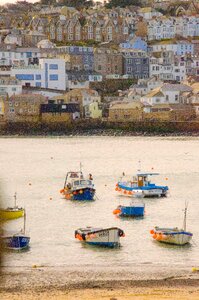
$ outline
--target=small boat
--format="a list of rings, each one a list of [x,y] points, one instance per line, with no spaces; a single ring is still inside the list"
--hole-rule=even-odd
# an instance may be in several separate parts
[[[132,180],[123,181],[121,177],[121,179],[116,185],[116,189],[115,189],[120,195],[134,197],[165,197],[167,194],[168,190],[168,186],[160,186],[150,182],[150,181],[149,177],[152,176],[159,175],[159,173],[150,173],[152,172],[144,173],[139,172],[134,176],[133,176]]]
[[[16,203],[17,201],[16,192],[14,195],[14,207],[9,207],[5,209],[0,209],[0,219],[3,220],[9,220],[18,218],[23,217],[24,213],[24,208],[19,208]]]
[[[113,214],[123,217],[137,217],[144,216],[145,207],[144,203],[143,203],[139,201],[132,201],[127,205],[119,205],[113,212]]]
[[[185,206],[184,216],[184,220],[183,229],[179,229],[178,227],[174,228],[166,228],[156,227],[150,231],[150,233],[155,240],[159,242],[168,243],[166,244],[183,245],[189,243],[192,238],[193,234],[190,232],[186,231],[186,220],[187,210],[187,206]]]
[[[108,247],[112,247],[110,248],[116,247],[120,245],[120,237],[124,237],[125,236],[124,231],[116,227],[106,228],[97,228],[88,227],[84,228],[81,228],[75,231],[75,238],[85,243],[92,245]]]
[[[25,231],[26,221],[26,214],[24,210],[24,225],[23,229],[19,232],[14,234],[7,234],[2,236],[1,238],[3,245],[6,249],[17,250],[21,250],[29,247],[30,237],[26,235]]]
[[[5,236],[2,237],[2,241],[6,249],[19,250],[21,250],[27,248],[29,246],[30,238],[22,233],[17,233],[17,234]]]
[[[94,199],[95,191],[94,185],[92,181],[93,179],[91,174],[89,174],[89,178],[85,179],[81,170],[81,164],[80,166],[80,171],[78,172],[68,172],[65,179],[64,188],[59,192],[63,195],[64,195],[66,199],[71,200],[80,200],[78,201],[85,200],[92,200]]]

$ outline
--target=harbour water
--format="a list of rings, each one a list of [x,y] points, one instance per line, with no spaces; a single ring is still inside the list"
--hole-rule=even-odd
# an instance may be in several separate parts
[[[144,264],[195,266],[199,260],[199,202],[198,198],[199,190],[199,138],[123,137],[68,137],[66,138],[0,138],[0,179],[3,190],[3,203],[5,207],[12,206],[14,202],[13,195],[17,191],[18,205],[25,206],[27,214],[27,230],[31,236],[30,249],[26,251],[14,253],[8,252],[3,264],[7,266],[30,266],[34,265],[53,266],[66,266],[107,265],[114,266]],[[156,183],[169,185],[170,191],[167,198],[153,198],[144,199],[146,210],[145,217],[140,219],[121,219],[114,216],[112,212],[119,204],[125,201],[115,193],[115,184],[123,172],[130,176],[137,171],[139,159],[141,161],[142,171],[150,171],[159,172],[160,176],[152,178]],[[92,173],[96,189],[97,201],[83,203],[70,201],[62,198],[59,191],[63,187],[65,176],[68,171],[78,170],[81,161],[84,174]],[[83,245],[74,238],[75,229],[87,226],[105,227],[114,226],[120,227],[125,231],[126,237],[121,239],[122,246],[117,249],[104,249]],[[185,201],[188,201],[187,229],[194,234],[192,244],[181,247],[161,244],[151,240],[149,231],[153,226],[181,227],[183,220],[183,212]],[[23,219],[12,220],[5,226],[7,230],[20,230],[23,225]]]

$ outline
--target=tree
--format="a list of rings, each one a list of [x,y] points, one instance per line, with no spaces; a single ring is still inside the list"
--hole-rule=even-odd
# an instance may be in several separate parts
[[[52,5],[54,2],[58,4],[70,7],[75,7],[76,9],[87,8],[92,7],[94,5],[93,0],[59,0],[57,3],[56,0],[40,0],[41,4]]]
[[[141,2],[143,1],[139,0],[110,0],[110,2],[105,5],[107,8],[120,7],[124,7],[133,5],[137,6],[141,6]]]

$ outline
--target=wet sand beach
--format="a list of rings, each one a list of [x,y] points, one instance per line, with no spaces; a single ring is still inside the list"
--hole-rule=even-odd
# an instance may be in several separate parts
[[[199,272],[192,272],[192,270],[178,266],[174,268],[163,266],[151,266],[123,267],[114,268],[110,267],[105,268],[101,266],[96,267],[86,266],[85,271],[84,268],[72,267],[58,267],[60,268],[36,266],[21,268],[2,268],[4,276],[1,277],[0,290],[0,300],[19,299],[28,299],[32,300],[41,299],[58,299],[62,300],[69,299],[95,300],[102,299],[116,300],[139,299],[199,299]]]

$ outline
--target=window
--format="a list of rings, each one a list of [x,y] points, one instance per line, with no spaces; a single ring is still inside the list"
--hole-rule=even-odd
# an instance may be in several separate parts
[[[12,91],[16,91],[17,90],[14,86],[12,89]]]
[[[58,75],[56,74],[51,74],[49,77],[52,82],[53,80],[56,81],[58,80]]]
[[[36,80],[41,80],[41,75],[37,74],[36,76]]]
[[[17,102],[15,102],[15,106],[18,106],[19,103]]]
[[[30,74],[16,74],[16,78],[20,80],[34,80],[34,75]]]
[[[36,82],[36,87],[41,87],[41,82]]]
[[[166,101],[169,101],[169,95],[166,95]]]
[[[175,101],[178,101],[178,95],[175,95]]]
[[[9,111],[10,113],[14,113],[15,111],[15,109],[14,108],[10,108]]]
[[[58,64],[50,64],[49,67],[49,69],[54,70],[58,70]],[[41,78],[40,77],[40,79],[41,79]]]
[[[27,58],[31,58],[32,57],[32,53],[31,52],[27,52],[26,54]]]

